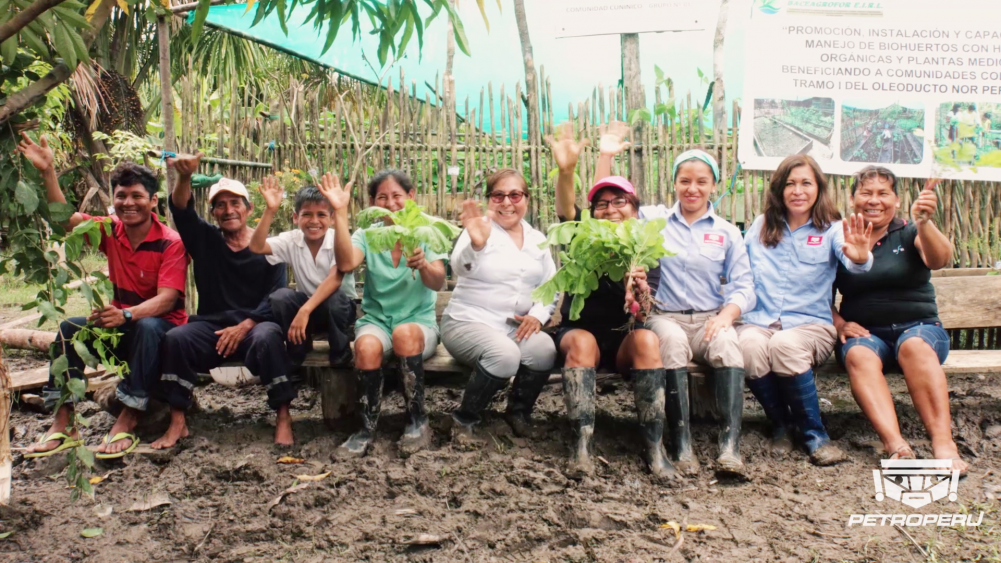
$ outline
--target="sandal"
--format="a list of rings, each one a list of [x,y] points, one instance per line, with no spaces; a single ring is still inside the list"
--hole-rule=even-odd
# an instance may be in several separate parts
[[[898,448],[890,455],[889,459],[894,460],[912,460],[916,459],[916,456],[909,444],[904,444]]]
[[[81,446],[85,443],[82,439],[74,439],[62,432],[54,432],[54,433],[44,436],[37,442],[40,444],[55,440],[59,440],[62,442],[55,448],[50,450],[25,454],[23,458],[31,459],[47,457],[65,450]]]
[[[103,444],[108,444],[126,439],[132,440],[130,444],[126,449],[116,453],[107,453],[99,452],[94,454],[97,459],[115,459],[123,457],[134,451],[139,444],[140,441],[134,433],[126,432],[121,432],[112,437],[109,432],[102,440]]]

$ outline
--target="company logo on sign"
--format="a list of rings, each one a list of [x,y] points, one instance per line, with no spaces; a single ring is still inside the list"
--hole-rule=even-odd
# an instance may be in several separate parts
[[[807,244],[813,246],[818,246],[822,244],[823,236],[809,236],[807,240]]]
[[[777,1],[775,0],[756,0],[755,7],[761,12],[768,15],[773,15],[779,12],[782,9],[776,5]]]
[[[724,247],[724,236],[719,234],[714,234],[708,233],[704,235],[704,244],[709,245],[714,245],[720,247]]]
[[[935,501],[948,497],[949,501],[956,502],[960,471],[952,469],[952,460],[933,460],[881,460],[882,470],[873,470],[876,492],[875,497],[878,502],[887,498],[898,501],[913,508],[920,508]]]
[[[927,460],[881,460],[881,469],[872,471],[875,489],[875,500],[881,502],[887,499],[894,500],[915,509],[946,499],[950,502],[956,502],[960,471],[953,468],[953,459],[931,459]],[[848,523],[848,528],[854,525],[869,526],[919,526],[934,525],[942,527],[978,526],[982,523],[983,515],[982,511],[977,519],[971,514],[851,514]]]

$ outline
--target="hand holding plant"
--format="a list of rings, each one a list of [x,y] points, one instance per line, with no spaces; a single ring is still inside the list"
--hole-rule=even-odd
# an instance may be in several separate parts
[[[371,252],[378,253],[393,250],[399,242],[404,255],[407,259],[407,265],[412,268],[426,265],[422,244],[434,253],[445,254],[451,250],[453,240],[460,234],[461,230],[447,221],[423,213],[421,208],[415,201],[408,199],[403,209],[393,212],[381,207],[370,207],[363,210],[357,216],[359,228],[364,229],[367,243]]]
[[[547,135],[545,139],[560,170],[573,170],[578,162],[580,153],[590,143],[590,139],[582,139],[579,141],[575,141],[572,123],[566,122],[561,124],[556,128],[555,135]]]

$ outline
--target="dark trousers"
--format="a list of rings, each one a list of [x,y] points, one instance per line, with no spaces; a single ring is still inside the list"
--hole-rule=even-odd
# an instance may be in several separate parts
[[[118,359],[127,363],[129,371],[117,387],[117,397],[125,405],[141,411],[146,410],[150,396],[156,394],[161,372],[161,345],[165,336],[175,325],[161,318],[144,318],[119,328],[124,333],[117,346],[110,350]],[[70,340],[87,322],[85,317],[75,317],[62,322],[54,345],[54,357],[66,355],[69,366],[63,377],[84,378],[85,363],[76,352]],[[60,396],[60,390],[55,386],[54,375],[50,369],[49,380],[43,391],[44,402],[49,409],[54,408]],[[88,349],[96,355],[92,342],[87,342]],[[73,403],[72,397],[66,402]]]
[[[287,341],[288,330],[300,309],[311,297],[303,293],[287,288],[282,288],[271,294],[269,299],[272,311],[285,336],[289,355],[294,363],[301,363],[310,349],[313,334],[326,330],[328,334],[329,350],[329,359],[332,364],[344,359],[349,350],[351,328],[355,321],[356,313],[354,302],[339,289],[312,312],[308,321],[305,341],[297,345]]]
[[[226,362],[241,362],[266,385],[269,405],[274,410],[296,398],[296,392],[287,377],[290,367],[289,359],[285,348],[282,330],[275,322],[260,323],[250,330],[232,355],[223,358],[215,349],[220,336],[215,333],[227,327],[212,322],[196,321],[177,327],[167,333],[163,347],[163,366],[162,387],[166,394],[165,398],[171,407],[185,409],[191,405],[192,393],[198,374],[206,372]]]

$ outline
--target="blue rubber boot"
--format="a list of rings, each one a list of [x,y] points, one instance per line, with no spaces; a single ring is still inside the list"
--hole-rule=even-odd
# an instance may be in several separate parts
[[[792,443],[788,430],[790,419],[788,406],[784,402],[779,388],[778,377],[773,372],[759,378],[747,378],[746,383],[754,396],[762,407],[768,419],[772,423],[771,450],[773,454],[782,455],[788,454],[792,448]]]
[[[793,420],[802,437],[812,462],[819,466],[832,465],[846,459],[845,455],[840,449],[833,445],[822,421],[814,376],[811,369],[803,373],[789,377],[778,377],[778,385],[785,403],[789,406]]]

